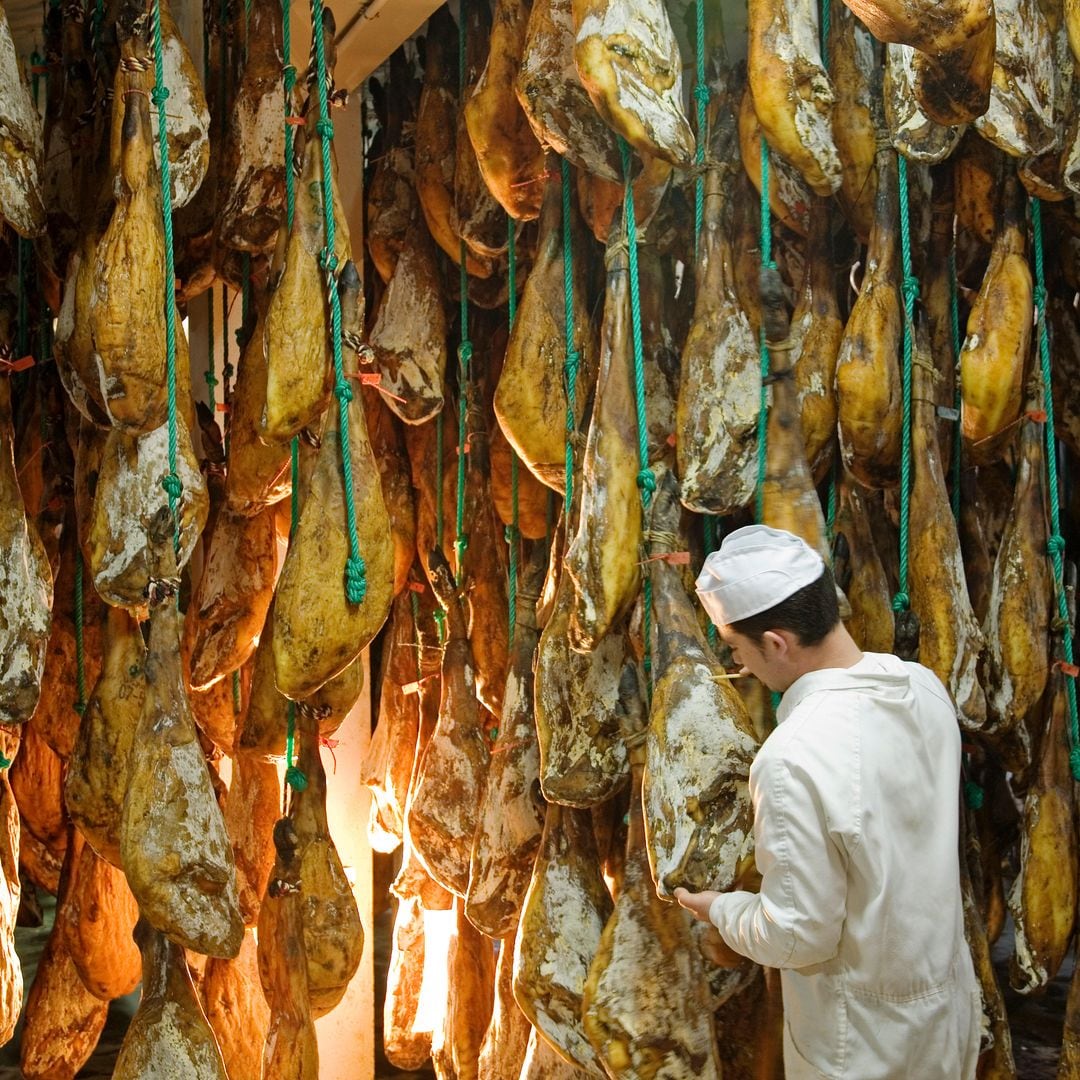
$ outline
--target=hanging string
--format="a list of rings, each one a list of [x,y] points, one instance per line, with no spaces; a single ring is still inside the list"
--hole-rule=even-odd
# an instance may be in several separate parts
[[[165,104],[169,96],[169,89],[165,86],[163,63],[163,43],[159,0],[152,2],[153,36],[153,55],[155,78],[151,99],[157,110],[165,261],[165,281],[166,363],[168,428],[168,472],[161,482],[166,491],[174,523],[174,546],[179,553],[180,540],[179,502],[183,489],[177,470],[178,434],[176,371],[175,276],[173,237],[171,178],[168,142],[168,124]]]
[[[1065,542],[1060,530],[1060,497],[1051,377],[1051,360],[1045,279],[1041,199],[1031,198],[1036,286],[1035,295],[1037,310],[1038,343],[1042,372],[1045,419],[1045,432],[1050,511],[1050,532],[1048,547],[1054,570],[1059,622],[1061,627],[1068,711],[1069,760],[1074,779],[1080,780],[1080,723],[1078,717],[1075,677],[1069,673],[1074,662],[1073,637],[1064,582],[1064,560]]]
[[[295,185],[293,167],[293,136],[292,125],[286,119],[292,115],[291,104],[297,71],[291,61],[290,0],[282,0],[283,26],[284,143],[285,157],[286,228],[291,231],[295,208]],[[295,741],[296,703],[290,699],[287,707],[286,760],[285,783],[295,791],[303,791],[307,785],[307,779],[294,761]],[[290,444],[290,469],[291,483],[290,506],[290,542],[295,534],[299,521],[299,446],[298,437],[294,436]]]
[[[693,92],[696,104],[696,137],[695,162],[698,171],[695,182],[694,256],[697,261],[703,219],[704,191],[704,170],[706,135],[706,118],[710,92],[705,73],[705,31],[704,0],[695,0],[695,12],[696,82]]]
[[[899,182],[899,211],[901,235],[902,275],[902,293],[904,305],[902,385],[902,429],[899,536],[899,587],[892,603],[893,611],[900,613],[909,610],[908,573],[911,463],[911,421],[912,369],[914,338],[914,308],[919,295],[919,283],[912,270],[907,163],[905,156],[898,154]]]
[[[643,517],[646,517],[656,485],[655,478],[648,461],[648,432],[646,411],[642,325],[640,302],[637,233],[631,171],[631,156],[629,147],[621,135],[618,139],[624,177],[624,227],[627,238],[636,421],[637,425],[639,471],[637,480],[641,495]],[[648,691],[651,698],[651,642],[652,586],[649,577],[645,574],[643,585],[643,663]]]
[[[755,520],[761,522],[763,515],[764,485],[767,463],[767,426],[768,410],[767,383],[770,367],[769,353],[767,345],[764,326],[759,329],[759,357],[761,381],[758,426],[758,470],[755,500]],[[760,144],[761,172],[760,217],[760,246],[761,266],[774,269],[776,265],[772,259],[772,245],[770,203],[769,151],[767,141],[762,137]]]
[[[574,311],[572,217],[570,182],[571,178],[570,162],[564,157],[560,162],[562,209],[562,244],[564,299],[564,380],[567,405],[565,455],[565,512],[568,520],[573,497],[574,443],[576,432],[576,400],[577,378],[580,365],[580,355],[575,345],[576,328]]]
[[[962,404],[962,389],[958,371],[955,380],[954,406],[957,423],[953,441],[952,466],[953,489],[951,495],[952,511],[955,519],[959,520],[960,510],[960,480],[962,464],[962,440],[959,421]],[[950,293],[950,323],[953,348],[954,366],[958,368],[962,344],[960,335],[959,314],[959,294],[956,264],[955,227],[948,262]]]
[[[338,404],[342,475],[344,483],[346,519],[350,553],[345,565],[345,595],[350,604],[363,603],[367,591],[366,568],[361,554],[354,499],[351,452],[349,406],[353,393],[343,373],[340,299],[337,287],[338,263],[336,252],[333,188],[330,144],[335,132],[329,116],[326,60],[323,30],[323,0],[311,0],[312,28],[316,62],[316,83],[319,117],[316,127],[321,142],[323,203],[325,227],[325,246],[320,255],[320,265],[325,274],[331,315],[331,331],[335,382],[334,391]]]
[[[508,597],[509,639],[512,644],[515,632],[517,592],[518,558],[520,538],[519,519],[519,461],[515,449],[510,446],[511,488],[511,524],[507,527],[505,535],[508,546]],[[516,223],[508,213],[507,217],[508,253],[508,317],[509,329],[512,334],[517,310],[516,279]]]
[[[469,542],[464,529],[467,437],[466,427],[470,365],[473,350],[469,335],[468,278],[467,266],[468,248],[462,237],[459,241],[460,343],[457,350],[459,383],[458,406],[458,442],[455,552],[457,576],[460,582],[463,554]],[[461,0],[459,8],[460,25],[458,38],[459,102],[463,105],[466,86],[466,48],[467,0]]]

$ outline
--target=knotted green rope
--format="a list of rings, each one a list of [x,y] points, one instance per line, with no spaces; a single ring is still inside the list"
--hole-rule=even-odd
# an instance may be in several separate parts
[[[764,326],[759,329],[759,355],[761,382],[758,425],[758,468],[755,504],[755,520],[761,522],[763,516],[764,486],[767,464],[767,423],[768,415],[767,384],[770,368],[770,361]],[[766,140],[762,137],[760,144],[761,172],[760,217],[760,254],[762,267],[773,268],[770,201],[769,150]]]
[[[649,466],[642,324],[640,301],[637,232],[632,181],[630,148],[621,135],[618,139],[624,177],[624,201],[623,224],[627,237],[635,403],[639,466],[637,481],[641,494],[643,517],[647,518],[647,513],[656,484],[654,473]],[[651,640],[652,586],[649,577],[645,574],[643,585],[643,665],[650,696],[651,692]]]
[[[508,547],[508,599],[509,637],[511,644],[515,634],[519,545],[520,541],[519,516],[519,461],[515,450],[511,445],[510,450],[511,463],[511,524],[506,528],[505,536]],[[508,213],[507,217],[508,243],[508,317],[509,329],[512,334],[517,310],[516,279],[516,223]]]
[[[705,31],[704,0],[695,0],[696,74],[696,82],[693,93],[696,104],[696,136],[695,163],[698,169],[695,186],[694,255],[697,260],[703,220],[704,188],[704,167],[706,144],[706,124],[707,108],[710,97],[710,90],[706,80],[705,55]]]
[[[912,270],[907,159],[898,153],[898,181],[902,268],[902,292],[904,308],[902,383],[902,429],[899,536],[899,588],[892,601],[893,610],[898,613],[906,611],[911,607],[908,586],[910,491],[912,461],[911,442],[912,368],[914,340],[914,312],[919,293],[919,283]]]
[[[952,467],[953,487],[951,495],[952,511],[955,519],[959,520],[960,510],[960,479],[962,464],[962,439],[959,420],[962,403],[962,388],[958,371],[955,379],[954,408],[957,414],[957,420],[952,449]],[[956,247],[954,234],[950,250],[948,264],[950,291],[950,322],[953,350],[954,366],[958,367],[959,358],[962,345],[959,321],[959,295],[956,265]]]
[[[183,489],[177,470],[178,434],[176,379],[175,273],[173,237],[171,176],[168,146],[168,124],[165,104],[169,96],[169,91],[165,84],[163,65],[163,42],[159,1],[152,2],[153,38],[153,57],[155,73],[155,82],[150,97],[157,110],[165,260],[165,282],[166,360],[168,431],[168,472],[161,483],[168,496],[169,506],[174,522],[174,545],[179,553],[180,539],[179,502]]]
[[[353,397],[353,391],[346,380],[343,369],[340,300],[337,287],[338,265],[336,246],[330,143],[334,135],[333,123],[329,118],[325,48],[323,36],[323,0],[311,0],[312,26],[316,63],[316,83],[319,117],[316,127],[321,142],[323,204],[326,243],[320,255],[320,265],[326,275],[328,300],[330,306],[333,361],[335,381],[334,392],[338,403],[341,462],[350,553],[345,566],[345,594],[349,603],[358,604],[364,601],[367,589],[365,563],[361,555],[354,500],[351,453],[349,405]]]
[[[566,158],[561,158],[560,165],[562,212],[562,244],[564,299],[564,380],[567,405],[566,418],[565,463],[565,511],[568,519],[573,497],[574,442],[576,432],[576,393],[578,372],[580,365],[580,355],[575,345],[575,329],[573,271],[572,214],[570,185],[571,177],[570,164]]]
[[[831,0],[821,0],[821,6],[820,33],[822,62],[825,70],[829,71],[829,41],[831,30]]]
[[[1051,360],[1045,279],[1041,199],[1031,198],[1036,286],[1035,295],[1038,314],[1038,343],[1042,372],[1045,419],[1045,432],[1050,511],[1050,532],[1048,547],[1054,571],[1059,621],[1062,625],[1062,645],[1065,664],[1071,666],[1074,660],[1073,638],[1064,583],[1064,560],[1065,542],[1060,530],[1060,501],[1053,400],[1051,386]],[[1080,780],[1080,723],[1078,719],[1076,686],[1074,677],[1065,673],[1068,713],[1069,760],[1074,779]]]

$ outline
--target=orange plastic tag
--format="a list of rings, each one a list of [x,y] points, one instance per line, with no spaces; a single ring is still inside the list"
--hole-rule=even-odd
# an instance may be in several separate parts
[[[19,359],[12,361],[0,359],[0,367],[11,372],[16,373],[24,371],[34,366],[36,361],[32,355],[26,355]]]
[[[642,561],[642,564],[657,561],[663,561],[673,566],[680,565],[689,565],[690,559],[690,555],[689,551],[682,551],[680,552],[662,553],[649,556]]]
[[[303,126],[306,122],[305,118],[301,116],[288,116],[284,118],[286,124],[294,126]]]
[[[1080,676],[1080,667],[1074,664],[1069,664],[1062,660],[1057,660],[1054,666],[1061,671],[1067,676],[1073,678]]]

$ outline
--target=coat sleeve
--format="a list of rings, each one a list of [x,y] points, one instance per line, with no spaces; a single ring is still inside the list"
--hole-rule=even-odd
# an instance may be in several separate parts
[[[798,766],[786,760],[764,756],[758,761],[753,784],[755,857],[762,880],[759,894],[739,891],[719,895],[709,909],[710,919],[730,948],[758,963],[773,968],[800,968],[824,962],[835,957],[846,913],[846,855],[831,834],[825,809],[815,783]]]

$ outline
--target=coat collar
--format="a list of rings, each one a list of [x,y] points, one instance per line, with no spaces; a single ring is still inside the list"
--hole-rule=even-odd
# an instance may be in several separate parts
[[[824,668],[805,673],[794,682],[783,695],[776,716],[777,724],[782,723],[803,700],[821,690],[841,690],[880,689],[883,684],[893,684],[899,688],[907,686],[908,676],[904,669],[895,670],[889,661],[896,661],[894,657],[865,652],[857,663],[847,668]]]

